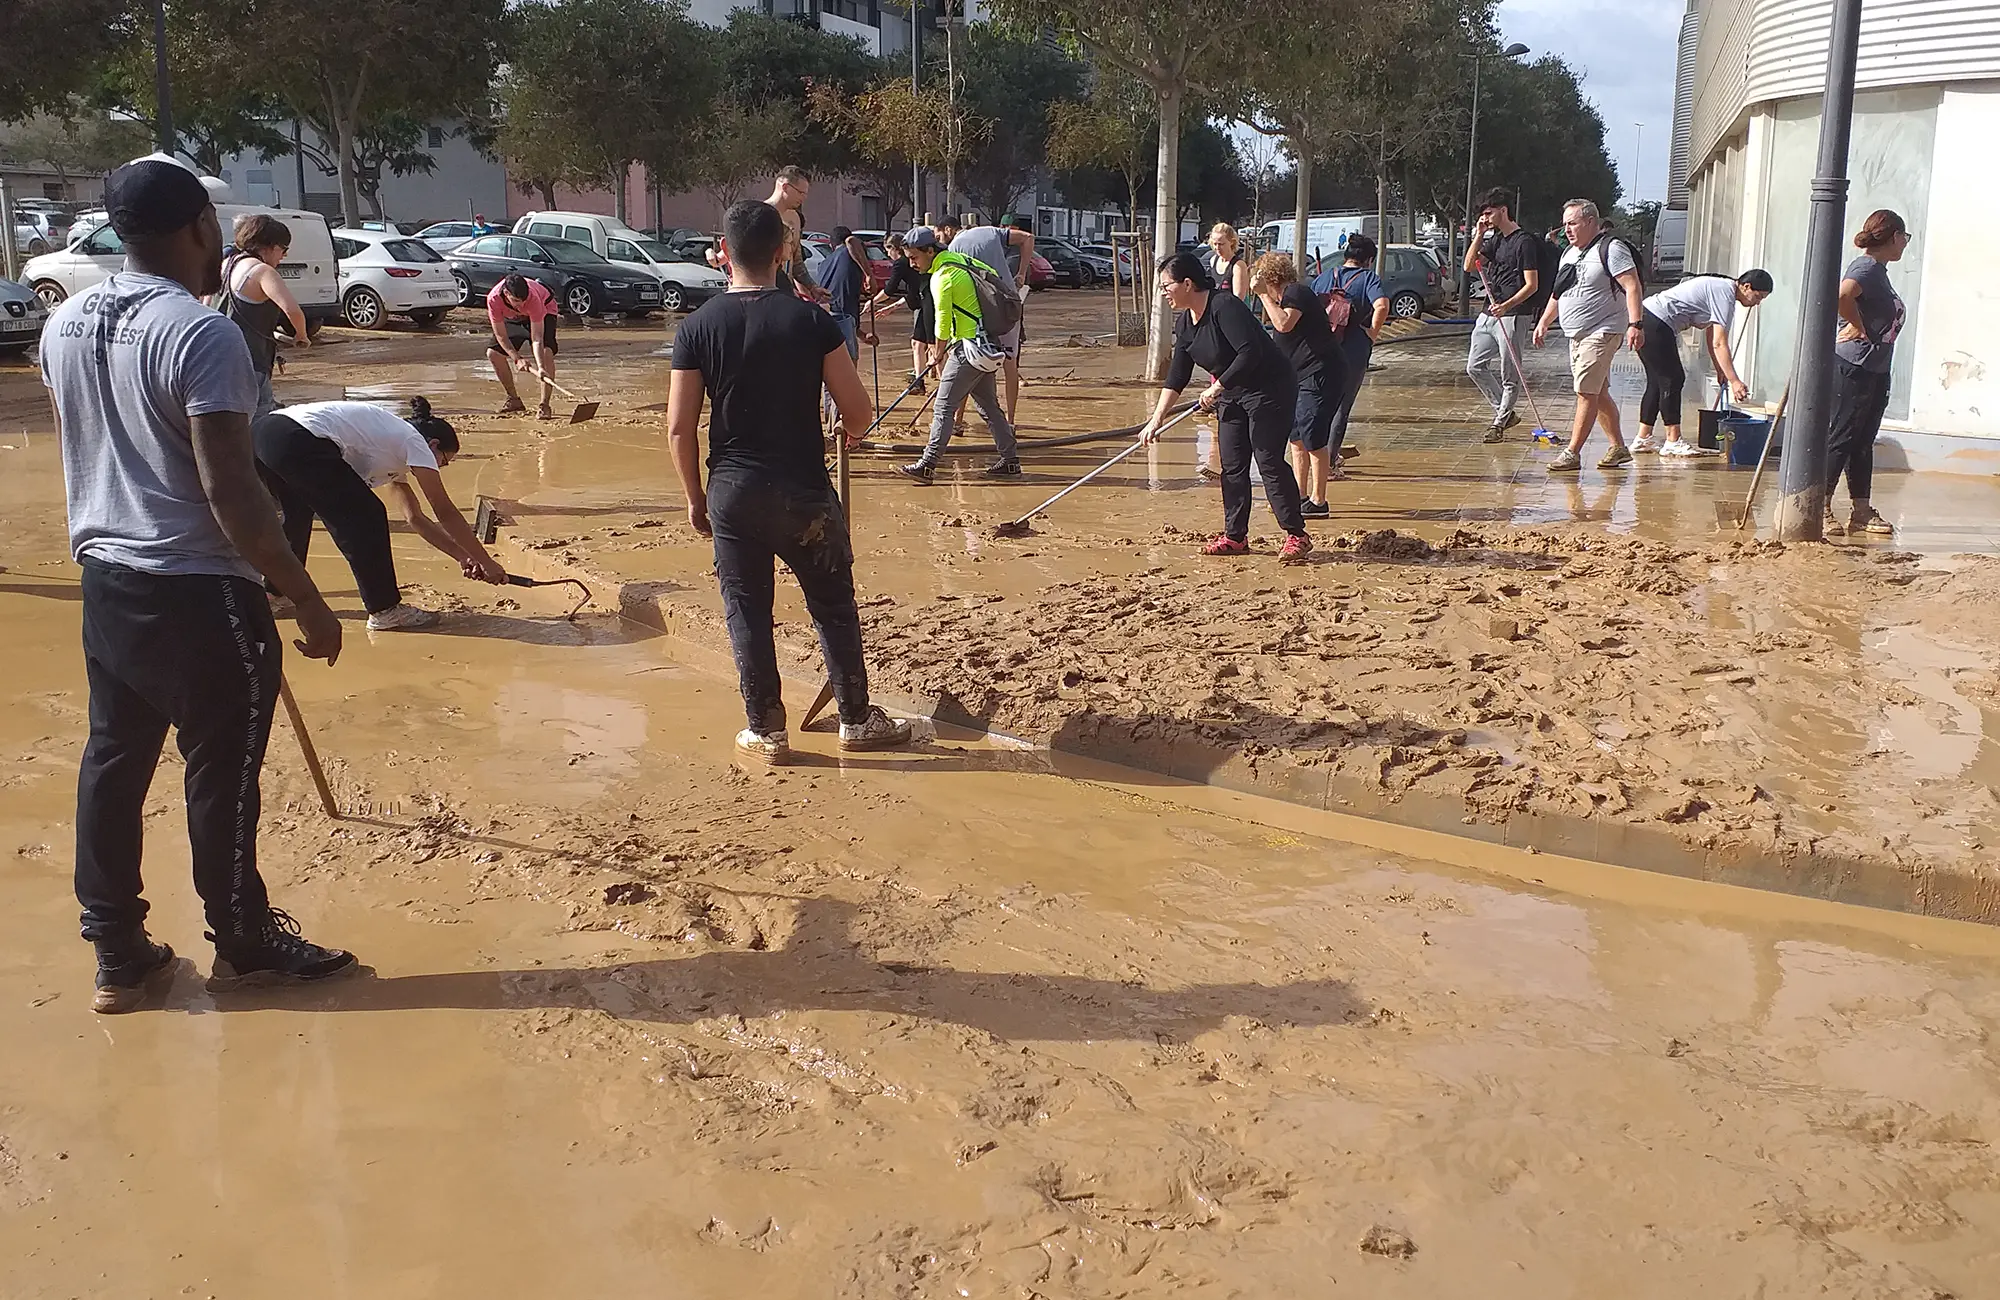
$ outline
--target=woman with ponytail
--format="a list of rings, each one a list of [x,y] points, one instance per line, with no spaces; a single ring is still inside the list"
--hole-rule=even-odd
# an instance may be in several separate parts
[[[301,562],[307,558],[313,517],[317,514],[353,571],[372,631],[410,630],[436,624],[437,613],[403,604],[395,572],[386,507],[374,489],[388,488],[410,530],[459,564],[465,575],[495,584],[507,581],[506,571],[487,553],[446,490],[439,471],[460,452],[459,438],[450,423],[434,415],[426,398],[415,397],[406,418],[374,403],[351,401],[315,402],[283,408],[256,421],[251,431],[259,468],[281,509],[287,541]],[[435,521],[424,510],[425,500],[436,514]]]
[[[1902,217],[1891,209],[1873,211],[1852,240],[1859,253],[1845,269],[1838,300],[1839,328],[1836,338],[1836,377],[1827,451],[1827,533],[1893,535],[1893,526],[1873,509],[1871,501],[1874,447],[1888,404],[1894,346],[1906,319],[1905,305],[1892,284],[1887,267],[1902,258],[1913,237]],[[1831,497],[1836,481],[1844,472],[1849,490],[1851,512],[1844,524],[1834,516]]]

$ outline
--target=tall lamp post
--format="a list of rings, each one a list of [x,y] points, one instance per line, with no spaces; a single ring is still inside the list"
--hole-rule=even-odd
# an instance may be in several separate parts
[[[174,154],[177,140],[172,115],[165,5],[163,0],[152,0],[152,15],[155,50],[156,105],[156,130],[158,151],[169,156]]]
[[[1855,92],[1861,0],[1834,0],[1820,126],[1817,173],[1811,185],[1804,281],[1793,371],[1793,423],[1785,429],[1775,527],[1781,541],[1822,541],[1825,504],[1831,484],[1827,477],[1826,448],[1833,405],[1834,351],[1848,181],[1847,167]]]
[[[1479,111],[1480,66],[1483,54],[1475,48],[1473,59],[1474,63],[1473,92],[1469,139],[1464,222],[1467,241],[1471,239],[1474,220],[1472,211]],[[1462,255],[1459,264],[1458,297],[1462,307],[1468,305],[1468,279]],[[1502,58],[1516,58],[1529,52],[1529,47],[1518,42],[1508,46],[1499,53]]]

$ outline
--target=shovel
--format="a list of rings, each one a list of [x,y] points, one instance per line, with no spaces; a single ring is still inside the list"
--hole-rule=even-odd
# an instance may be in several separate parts
[[[564,617],[566,621],[573,621],[577,615],[591,600],[591,592],[581,580],[570,578],[563,578],[539,580],[511,573],[506,580],[510,585],[529,588],[568,584],[576,587],[582,594],[577,604]]]
[[[586,401],[558,384],[551,378],[545,375],[536,367],[531,367],[529,372],[556,392],[573,402],[577,403],[570,416],[569,423],[574,424],[585,422],[595,417],[598,412],[600,404],[594,401]]]
[[[991,531],[994,537],[1016,537],[1026,535],[1030,530],[1030,522],[1034,516],[1044,511],[1054,503],[1104,472],[1125,458],[1149,444],[1140,440],[1133,443],[1047,500],[1017,519],[994,525]],[[1163,425],[1158,432],[1163,433],[1199,410],[1199,406],[1192,406]]]

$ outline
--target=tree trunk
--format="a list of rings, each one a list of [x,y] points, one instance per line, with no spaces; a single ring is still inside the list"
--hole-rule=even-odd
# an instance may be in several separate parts
[[[1376,171],[1377,193],[1377,212],[1378,222],[1376,238],[1379,247],[1384,247],[1391,242],[1387,211],[1387,188],[1388,184],[1386,154],[1386,137],[1378,134],[1378,157]]]
[[[1416,202],[1415,198],[1412,166],[1406,156],[1405,163],[1405,173],[1404,194],[1405,200],[1408,243],[1418,243],[1418,230],[1416,222]]]
[[[1160,118],[1156,178],[1154,248],[1155,262],[1171,254],[1178,246],[1178,159],[1180,140],[1180,115],[1185,91],[1178,85],[1160,92]],[[1173,314],[1162,296],[1155,292],[1153,296],[1153,326],[1149,337],[1145,378],[1156,383],[1164,377],[1172,345]],[[1153,277],[1152,268],[1135,268],[1135,283],[1145,283],[1150,287]]]
[[[614,214],[621,223],[627,223],[627,201],[629,181],[629,163],[622,161],[615,164],[613,183]]]
[[[554,210],[557,206],[554,181],[549,180],[542,180],[535,182],[542,197],[545,210]]]
[[[343,223],[352,229],[360,220],[361,207],[354,163],[355,125],[352,117],[343,111],[337,114],[333,123],[335,134],[336,162],[340,188]]]
[[[1295,197],[1295,210],[1293,222],[1294,264],[1304,279],[1318,274],[1318,267],[1306,260],[1314,255],[1314,251],[1307,246],[1313,164],[1311,149],[1295,141],[1294,150],[1297,161]]]

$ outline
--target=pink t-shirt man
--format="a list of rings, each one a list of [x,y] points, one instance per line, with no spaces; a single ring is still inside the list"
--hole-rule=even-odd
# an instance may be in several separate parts
[[[538,280],[529,279],[527,299],[518,309],[504,299],[504,280],[490,291],[486,300],[489,319],[496,340],[504,337],[506,321],[522,321],[527,323],[530,339],[539,337],[541,321],[558,312],[554,293]]]

